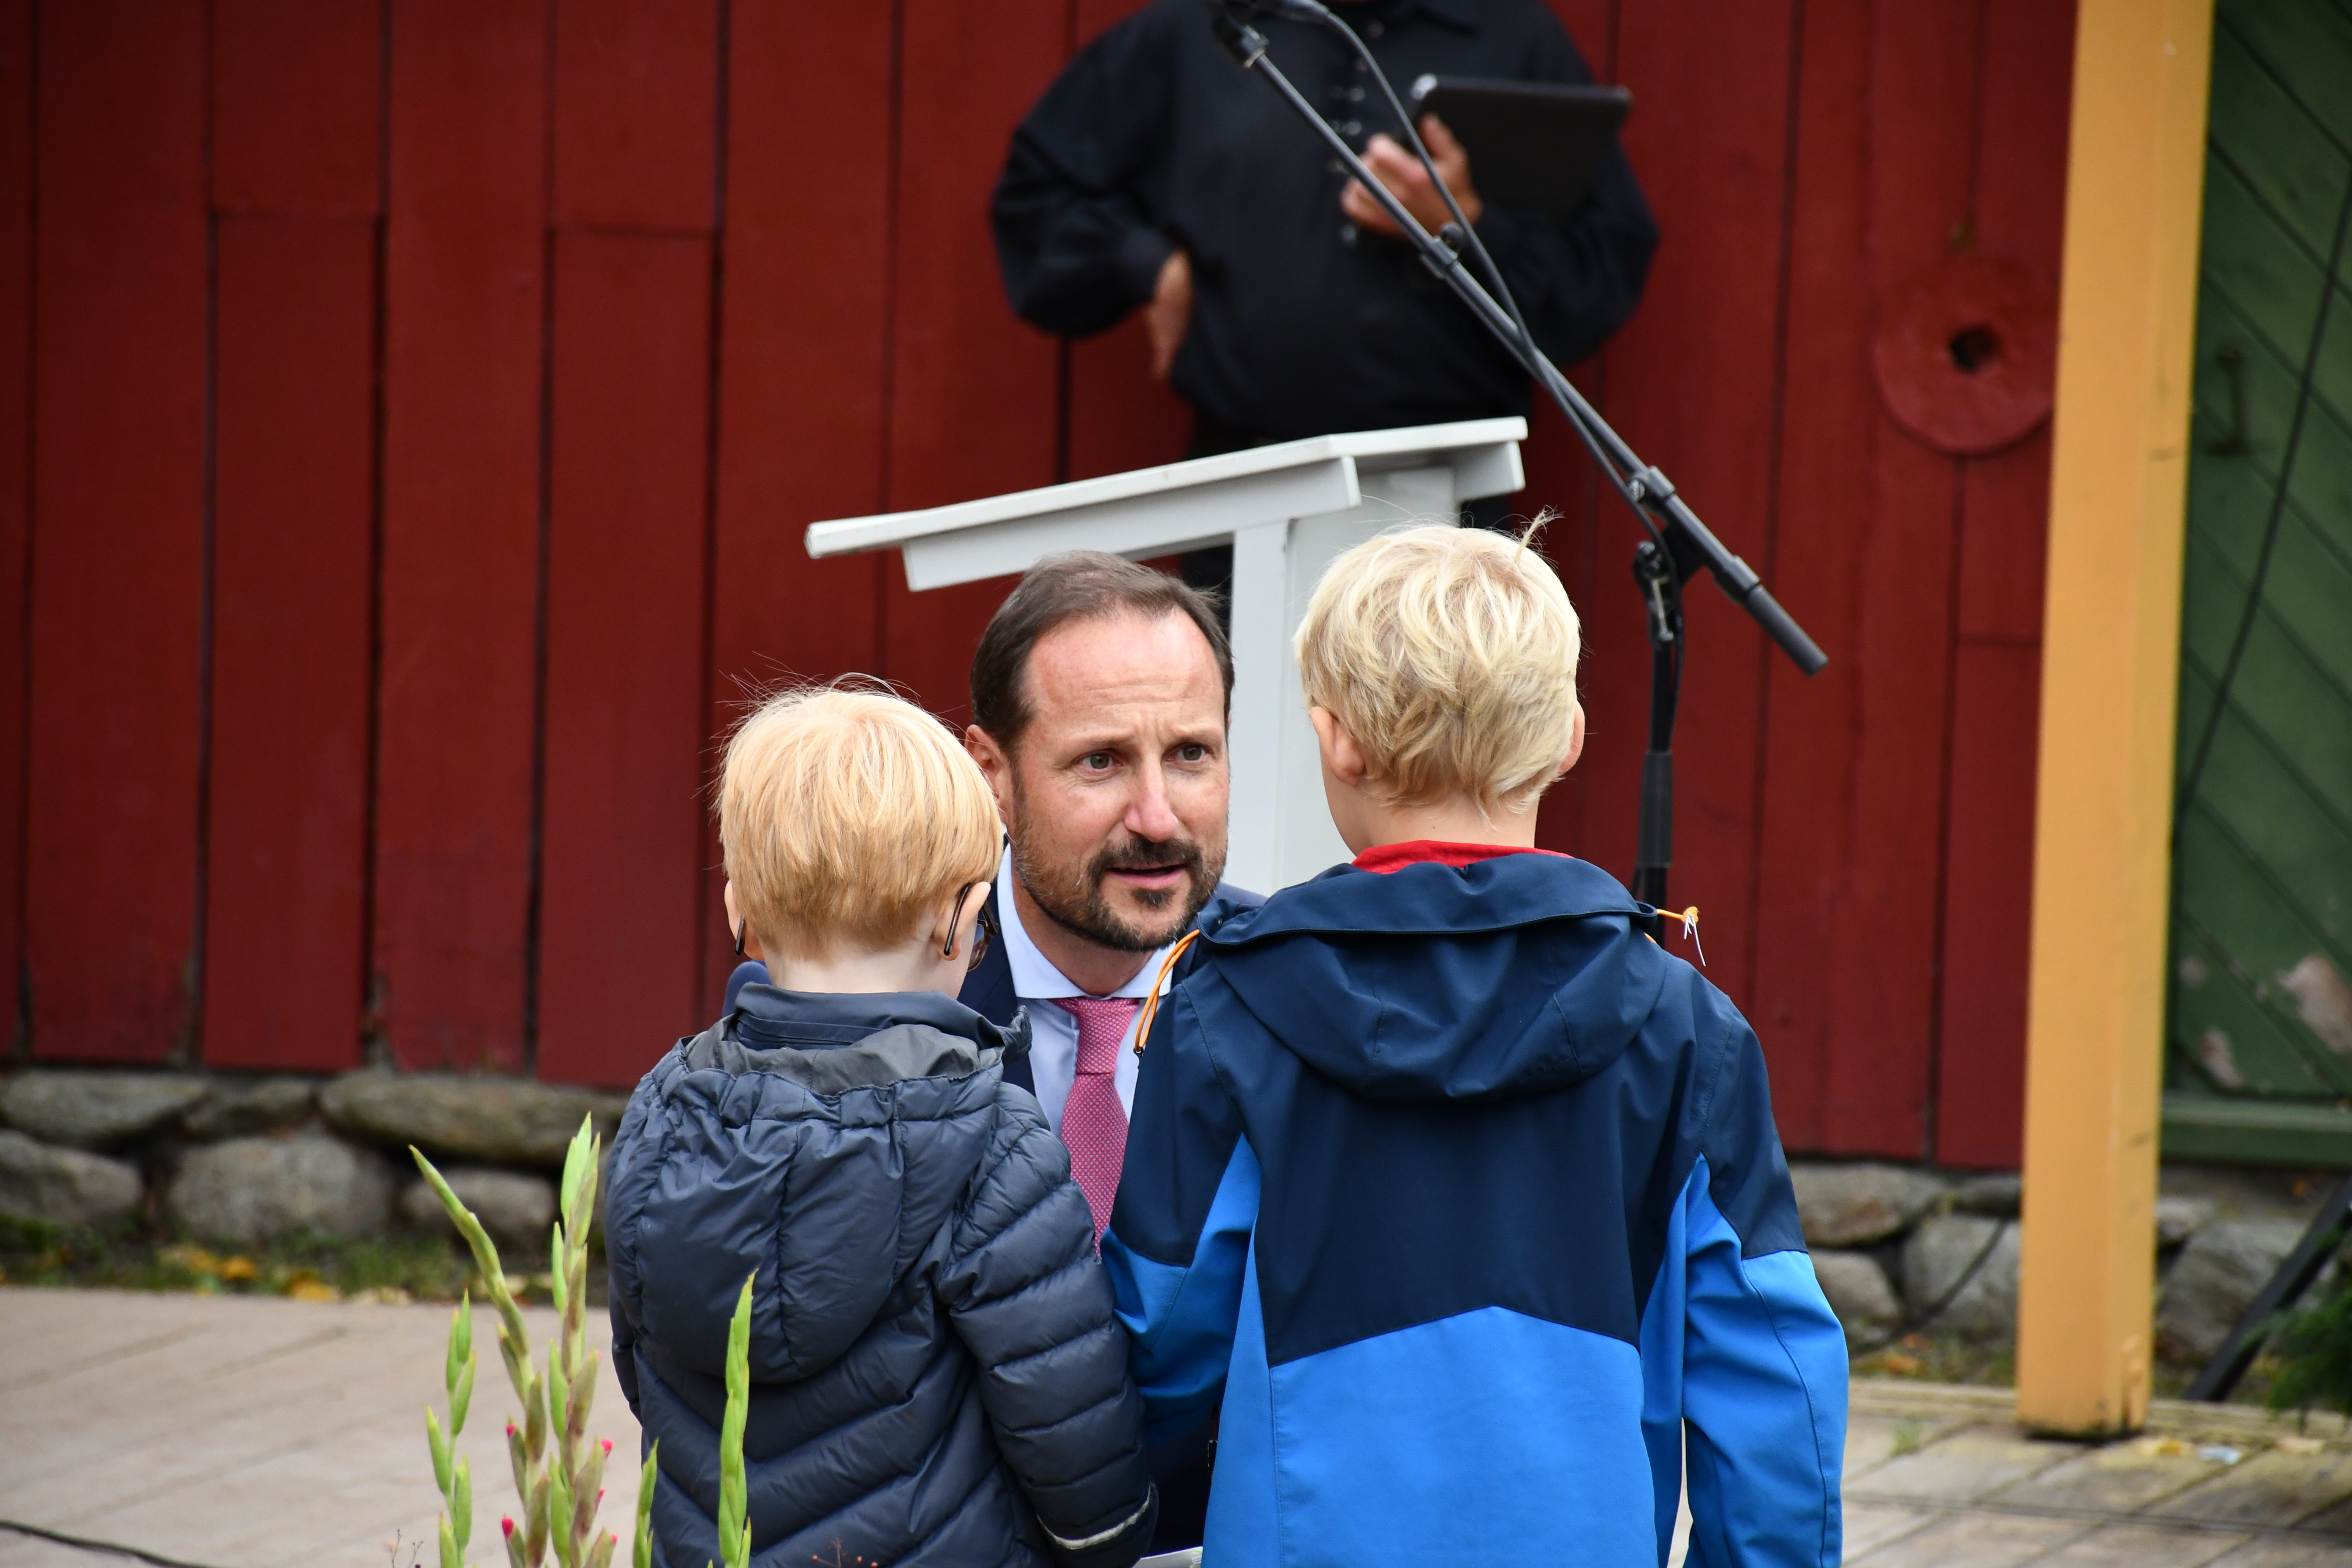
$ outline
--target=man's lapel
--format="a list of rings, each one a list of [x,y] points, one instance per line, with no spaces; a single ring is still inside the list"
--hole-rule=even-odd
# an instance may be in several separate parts
[[[958,997],[962,1004],[1001,1026],[1008,1026],[1020,1004],[1014,992],[1006,943],[1001,936],[991,946],[977,968],[968,975]],[[1024,1055],[1003,1063],[1003,1080],[1034,1093],[1034,1088],[1029,1059]],[[987,908],[1001,932],[1007,919],[1018,917],[997,908],[996,891],[992,885]]]

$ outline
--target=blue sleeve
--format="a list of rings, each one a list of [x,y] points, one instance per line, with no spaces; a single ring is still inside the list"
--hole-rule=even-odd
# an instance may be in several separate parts
[[[1662,1564],[1673,1528],[1676,1494],[1671,1478],[1685,1474],[1693,1521],[1688,1562],[1696,1568],[1833,1568],[1842,1561],[1841,1495],[1848,1370],[1843,1331],[1818,1286],[1796,1220],[1793,1194],[1770,1117],[1761,1057],[1752,1035],[1735,1015],[1718,1078],[1703,1088],[1704,1147],[1671,1215],[1665,1256],[1642,1323],[1645,1437],[1652,1454]]]
[[[1118,1315],[1130,1334],[1130,1370],[1145,1400],[1148,1441],[1160,1441],[1187,1427],[1218,1400],[1223,1390],[1237,1326],[1248,1250],[1259,1201],[1260,1172],[1254,1153],[1245,1142],[1238,1143],[1213,1198],[1192,1258],[1182,1266],[1155,1262],[1121,1244],[1114,1226],[1104,1235],[1102,1256],[1113,1283]]]
[[[1130,1369],[1145,1399],[1148,1440],[1160,1441],[1192,1423],[1219,1399],[1230,1361],[1261,1186],[1258,1161],[1242,1134],[1238,1114],[1208,1054],[1196,1005],[1180,984],[1148,1041],[1139,1076],[1118,1198],[1101,1246],[1121,1320],[1131,1335]]]

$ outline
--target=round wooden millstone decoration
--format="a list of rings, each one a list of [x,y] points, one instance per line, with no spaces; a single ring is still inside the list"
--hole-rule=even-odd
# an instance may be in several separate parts
[[[1969,252],[1943,258],[1895,297],[1881,322],[1873,354],[1879,387],[1888,412],[1908,433],[1937,451],[1958,456],[1984,456],[2013,445],[2039,428],[2053,411],[2057,334],[2057,294],[2053,280],[2025,264]]]

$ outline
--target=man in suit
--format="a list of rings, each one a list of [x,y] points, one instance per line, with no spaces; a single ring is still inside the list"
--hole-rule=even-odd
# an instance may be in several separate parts
[[[1222,885],[1230,782],[1225,742],[1234,668],[1213,600],[1169,574],[1100,552],[1050,556],[1027,573],[992,619],[973,657],[967,746],[990,781],[1008,837],[983,923],[995,934],[964,984],[960,1000],[1000,1026],[1025,1007],[1033,1037],[1029,1056],[1005,1063],[1005,1080],[1029,1089],[1070,1151],[1073,1173],[1092,1207],[1097,1236],[1108,1220],[1123,1160],[1138,1065],[1134,1038],[1140,1005],[1162,973],[1166,955],[1213,895],[1255,904],[1258,896]],[[1151,1451],[1162,1506],[1155,1552],[1198,1544],[1205,1512],[1211,1424]],[[763,966],[744,964],[729,984],[728,1007],[746,980],[766,981]]]

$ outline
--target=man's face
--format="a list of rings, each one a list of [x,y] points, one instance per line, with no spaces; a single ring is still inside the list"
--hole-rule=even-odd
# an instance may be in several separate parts
[[[1183,931],[1214,890],[1223,868],[1229,790],[1223,684],[1212,649],[1189,617],[1173,613],[1152,619],[1132,614],[1065,624],[1036,642],[1026,669],[1026,693],[1033,718],[1009,755],[977,728],[968,737],[991,782],[1011,837],[1015,873],[1036,905],[1073,935],[1120,952],[1150,952]]]

